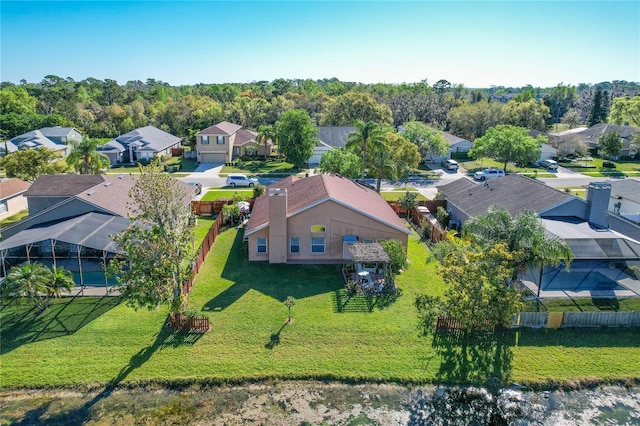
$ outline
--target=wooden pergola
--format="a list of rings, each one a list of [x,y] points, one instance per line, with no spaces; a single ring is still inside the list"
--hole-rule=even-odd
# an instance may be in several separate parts
[[[381,244],[374,242],[372,243],[357,243],[349,245],[352,267],[346,265],[343,269],[346,282],[348,286],[353,285],[367,296],[377,295],[385,293],[395,293],[395,286],[392,274],[390,268],[390,258],[388,254]]]

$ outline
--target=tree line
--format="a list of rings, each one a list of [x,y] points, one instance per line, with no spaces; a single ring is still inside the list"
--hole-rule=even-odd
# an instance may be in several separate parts
[[[7,139],[38,128],[60,125],[76,127],[90,138],[111,138],[142,126],[152,125],[194,143],[196,132],[224,119],[257,131],[260,126],[274,125],[284,111],[296,109],[305,110],[314,125],[329,126],[354,125],[356,120],[394,126],[415,120],[471,140],[483,136],[488,128],[501,124],[505,124],[540,130],[562,121],[572,125],[605,121],[617,98],[634,98],[640,91],[639,83],[619,81],[574,86],[561,84],[550,88],[519,87],[496,87],[473,89],[441,80],[431,85],[426,81],[401,84],[365,84],[328,79],[280,79],[247,83],[201,84],[175,86],[153,79],[129,81],[121,85],[116,80],[88,78],[80,81],[48,74],[41,82],[31,83],[23,80],[17,84],[3,81],[0,86],[0,133]]]

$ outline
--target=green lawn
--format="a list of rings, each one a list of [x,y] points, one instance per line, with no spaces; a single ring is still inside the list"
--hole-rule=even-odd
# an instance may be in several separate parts
[[[188,303],[210,317],[213,329],[204,335],[173,333],[164,326],[167,310],[133,310],[111,298],[57,299],[46,313],[35,317],[27,305],[0,308],[0,386],[4,388],[84,385],[100,383],[197,382],[218,383],[267,379],[339,379],[349,381],[396,381],[405,383],[462,382],[485,383],[490,376],[524,383],[564,383],[582,381],[640,379],[640,334],[637,329],[529,330],[492,333],[463,338],[451,334],[423,337],[419,335],[413,305],[416,293],[442,294],[446,286],[437,274],[435,263],[425,263],[428,249],[413,236],[409,243],[411,266],[396,279],[402,292],[397,298],[377,301],[371,305],[362,297],[348,299],[338,265],[283,265],[248,262],[241,231],[230,229],[221,234],[200,273]],[[292,310],[293,322],[286,325],[287,310],[283,303],[289,295],[298,300]]]
[[[248,175],[257,176],[281,175],[284,177],[292,174],[305,176],[303,174],[309,170],[294,168],[292,164],[282,161],[250,160],[252,161],[239,161],[232,166],[224,166],[219,175],[223,177],[231,173],[243,173]]]
[[[0,227],[5,227],[13,224],[18,222],[27,217],[28,217],[29,213],[28,208],[17,213],[5,218],[1,220],[0,221]]]
[[[589,176],[598,177],[627,177],[640,176],[640,162],[636,161],[614,161],[615,168],[604,168],[603,163],[608,160],[597,157],[589,158],[587,159],[580,159],[569,162],[560,162],[561,166],[569,167],[573,170]]]
[[[411,192],[415,192],[418,194],[416,200],[421,201],[427,200],[427,197],[420,193],[414,190],[414,191],[408,189],[406,190],[383,191],[381,191],[381,195],[385,200],[390,201],[396,201],[400,199],[407,191]]]
[[[469,173],[473,173],[488,168],[498,168],[503,169],[505,165],[490,158],[483,158],[478,160],[470,159],[461,159],[456,161]],[[519,167],[512,163],[509,163],[507,167],[507,173],[518,173],[527,175],[531,177],[546,178],[551,178],[556,177],[556,173],[548,173],[545,169],[538,167]]]
[[[205,195],[202,197],[202,201],[214,201],[221,198],[232,198],[235,194],[243,199],[247,200],[253,197],[253,190],[224,189],[216,189],[207,191]]]

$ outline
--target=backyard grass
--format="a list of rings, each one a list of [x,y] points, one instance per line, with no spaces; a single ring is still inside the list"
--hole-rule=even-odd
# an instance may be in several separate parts
[[[0,220],[0,227],[6,227],[13,224],[18,222],[27,217],[28,217],[29,213],[28,209],[26,209]]]
[[[210,317],[213,328],[206,334],[173,333],[163,325],[167,317],[167,309],[135,311],[116,299],[91,297],[57,299],[44,314],[35,317],[28,305],[0,307],[0,388],[70,386],[98,384],[191,383],[220,383],[276,379],[337,379],[351,382],[368,381],[393,381],[405,383],[441,383],[468,382],[482,384],[493,376],[507,383],[574,383],[584,380],[640,380],[640,334],[637,329],[520,330],[462,336],[447,333],[422,337],[419,333],[413,304],[417,293],[443,294],[446,286],[437,274],[435,262],[425,263],[429,250],[413,235],[409,240],[410,268],[396,278],[401,292],[397,297],[369,302],[361,297],[348,298],[338,265],[285,265],[248,262],[241,231],[229,229],[221,233],[201,270],[189,300],[190,305]],[[292,309],[293,322],[287,323],[287,309],[283,302],[290,295],[298,300]]]
[[[587,298],[565,299],[543,299],[541,306],[539,308],[536,301],[527,302],[525,310],[533,312],[539,311],[545,312],[621,312],[640,311],[640,297],[633,297],[631,298]]]
[[[253,190],[224,189],[208,190],[201,200],[204,201],[214,201],[221,198],[225,198],[229,199],[237,196],[245,200],[251,199],[253,196]]]

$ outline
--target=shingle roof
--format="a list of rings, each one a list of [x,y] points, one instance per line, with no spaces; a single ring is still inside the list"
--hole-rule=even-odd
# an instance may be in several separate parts
[[[462,178],[437,188],[444,194],[447,201],[455,206],[469,217],[475,217],[485,214],[490,205],[499,205],[514,215],[522,211],[532,209],[539,213],[569,201],[577,197],[550,187],[539,181],[519,175],[509,175],[489,180],[484,183],[477,183],[467,178]]]
[[[633,179],[622,179],[624,180],[610,181],[609,182],[611,185],[611,197],[615,198],[620,197],[628,199],[637,203],[640,203],[640,181]]]
[[[385,200],[376,191],[357,184],[346,178],[338,176],[322,174],[300,179],[292,176],[286,178],[267,187],[287,189],[287,216],[293,216],[323,202],[332,201],[345,206],[364,215],[401,231],[409,233],[401,220]],[[250,220],[246,229],[246,236],[251,233],[268,225],[268,218],[269,198],[267,189],[266,194],[256,199]]]
[[[231,135],[237,132],[242,126],[224,121],[214,125],[213,125],[197,133],[197,135]]]
[[[24,196],[74,196],[98,184],[104,182],[104,177],[100,175],[80,175],[71,174],[67,175],[42,175],[35,180],[29,189]]]
[[[457,136],[445,131],[439,131],[442,135],[449,143],[450,147],[458,143],[463,141],[471,143],[471,142],[466,139]]]
[[[252,131],[240,128],[236,133],[234,141],[234,146],[240,146],[255,140],[258,134],[257,132]]]
[[[48,127],[40,129],[42,134],[48,137],[60,137],[67,136],[75,130],[78,130],[73,127],[64,127],[56,126],[54,127]]]
[[[32,185],[28,182],[26,182],[16,178],[11,178],[9,179],[0,180],[0,199],[6,199],[26,191]]]
[[[590,145],[597,145],[599,136],[609,131],[615,131],[619,133],[622,139],[628,139],[632,135],[640,130],[636,127],[610,124],[606,123],[599,123],[579,132],[572,134],[574,135]]]
[[[146,127],[139,128],[117,137],[115,141],[126,147],[132,144],[136,143],[147,148],[151,147],[155,151],[161,151],[175,145],[182,139],[152,126],[144,126]]]
[[[324,127],[319,127],[316,136],[317,139],[326,145],[335,148],[343,148],[347,142],[348,136],[356,131],[356,127],[352,126],[322,126]]]
[[[34,148],[45,147],[54,150],[62,150],[66,149],[66,145],[56,143],[43,134],[40,130],[34,130],[11,139],[10,143],[14,146],[7,146],[9,152],[14,152],[17,150],[28,148]]]

